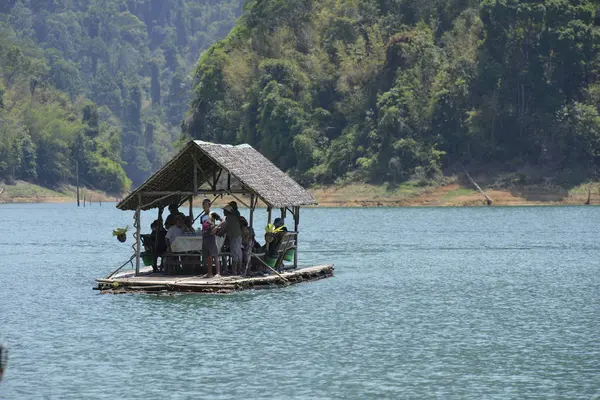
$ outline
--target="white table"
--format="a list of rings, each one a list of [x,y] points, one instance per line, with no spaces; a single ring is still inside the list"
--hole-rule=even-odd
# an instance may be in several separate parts
[[[180,236],[175,239],[171,245],[171,251],[176,253],[195,252],[202,252],[202,235],[193,236]],[[216,237],[217,248],[220,254],[220,252],[226,237]]]

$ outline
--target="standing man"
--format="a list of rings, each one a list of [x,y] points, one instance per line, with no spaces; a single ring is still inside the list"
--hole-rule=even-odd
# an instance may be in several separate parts
[[[237,275],[241,272],[242,260],[242,233],[240,223],[240,219],[232,206],[228,204],[223,209],[225,217],[225,222],[219,226],[221,234],[226,233],[229,240],[232,268],[232,275]]]

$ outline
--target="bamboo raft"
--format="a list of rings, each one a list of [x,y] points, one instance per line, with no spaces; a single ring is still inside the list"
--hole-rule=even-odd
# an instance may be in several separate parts
[[[176,292],[222,294],[226,294],[238,291],[253,289],[265,289],[283,287],[298,283],[319,280],[333,276],[334,265],[320,265],[283,272],[279,275],[272,275],[252,277],[232,276],[208,279],[198,276],[175,276],[152,273],[152,267],[143,268],[136,277],[134,270],[121,272],[108,279],[96,279],[98,285],[95,289],[103,293],[149,293]]]

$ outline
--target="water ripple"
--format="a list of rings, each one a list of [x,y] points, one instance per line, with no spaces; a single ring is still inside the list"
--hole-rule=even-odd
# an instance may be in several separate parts
[[[446,399],[589,399],[600,391],[600,341],[597,331],[600,321],[600,264],[595,222],[600,216],[600,207],[432,209],[311,209],[303,212],[300,256],[303,264],[336,262],[336,278],[269,291],[253,291],[221,296],[100,295],[92,290],[93,278],[104,275],[128,258],[131,240],[121,245],[109,233],[116,227],[131,224],[131,215],[108,207],[79,209],[67,205],[0,206],[0,221],[6,226],[24,226],[0,238],[0,341],[10,347],[10,364],[0,389],[1,399],[79,399],[83,398],[174,399],[206,398],[307,399],[427,398]],[[148,226],[155,215],[143,212],[142,226]]]

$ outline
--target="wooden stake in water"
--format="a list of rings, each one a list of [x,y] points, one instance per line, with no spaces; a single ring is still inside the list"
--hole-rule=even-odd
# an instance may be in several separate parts
[[[80,204],[80,200],[79,181],[79,172],[78,161],[76,161],[76,179],[77,197],[77,205],[79,208]]]

